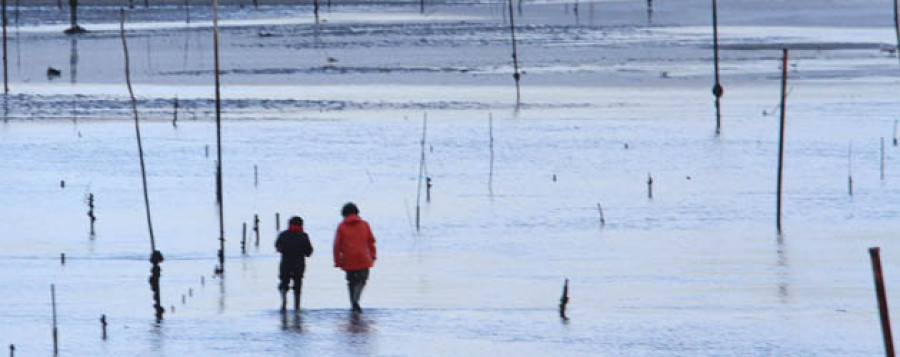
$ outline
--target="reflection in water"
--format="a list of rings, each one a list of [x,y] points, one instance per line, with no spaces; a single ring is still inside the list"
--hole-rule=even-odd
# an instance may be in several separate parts
[[[78,51],[78,41],[76,36],[70,36],[70,84],[76,84],[77,80]]]
[[[298,312],[290,313],[286,311],[281,311],[282,330],[287,332],[302,333],[303,331],[303,315]]]
[[[226,306],[226,302],[225,300],[226,296],[225,279],[224,275],[219,275],[218,280],[219,278],[219,290],[218,309],[218,313],[220,314],[224,313]]]
[[[360,313],[351,312],[348,319],[346,324],[343,327],[343,331],[348,334],[353,335],[368,335],[372,330],[373,324],[374,326],[374,321],[367,318],[364,314]]]
[[[150,351],[157,352],[162,352],[164,345],[164,333],[162,330],[163,328],[161,320],[156,320],[151,326],[149,337],[150,339]]]
[[[789,303],[790,296],[789,287],[789,262],[787,254],[787,247],[783,235],[779,234],[777,240],[777,268],[778,294],[779,300],[783,303]]]

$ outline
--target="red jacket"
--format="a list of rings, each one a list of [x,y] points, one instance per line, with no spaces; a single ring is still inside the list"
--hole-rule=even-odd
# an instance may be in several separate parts
[[[347,271],[367,269],[373,267],[376,256],[375,239],[367,222],[363,220],[357,215],[351,215],[346,217],[342,223],[338,226],[335,237],[334,248],[334,258],[335,266]]]

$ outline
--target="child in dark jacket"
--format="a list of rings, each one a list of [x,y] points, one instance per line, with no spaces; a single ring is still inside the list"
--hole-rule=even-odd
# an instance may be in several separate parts
[[[280,285],[278,286],[282,301],[281,310],[285,312],[286,306],[287,292],[289,288],[290,281],[293,280],[294,298],[295,296],[294,304],[295,310],[299,310],[302,287],[302,281],[305,269],[305,258],[312,255],[313,249],[308,236],[303,229],[303,219],[295,216],[290,218],[288,230],[281,232],[278,237],[275,244],[276,249],[281,255],[279,274]]]

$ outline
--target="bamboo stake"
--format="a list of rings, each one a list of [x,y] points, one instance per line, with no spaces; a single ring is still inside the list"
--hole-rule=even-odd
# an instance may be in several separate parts
[[[520,78],[521,78],[518,61],[517,46],[515,31],[515,23],[513,5],[513,0],[509,0],[510,29],[512,46],[513,54],[514,72],[513,76],[516,82],[517,106],[521,103]]]
[[[888,304],[883,278],[880,255],[880,247],[871,247],[869,251],[873,269],[875,285],[879,309],[886,356],[891,357],[895,356],[892,337]]]
[[[720,100],[724,93],[724,90],[720,82],[719,48],[718,41],[717,9],[717,0],[712,0],[712,15],[713,37],[714,63],[714,85],[712,91],[715,97],[716,119],[716,135],[719,135],[721,131],[721,105]]]
[[[782,233],[782,192],[783,170],[783,156],[784,144],[786,99],[788,67],[788,48],[783,48],[782,71],[781,92],[780,113],[780,125],[778,166],[777,187],[776,227],[778,232]]]
[[[137,104],[134,94],[130,78],[130,64],[127,44],[124,25],[125,23],[125,13],[124,9],[120,11],[120,30],[124,53],[125,61],[125,74],[127,86],[131,100],[133,116],[135,121],[135,129],[139,155],[146,215],[151,246],[151,256],[150,260],[152,264],[151,272],[151,276],[149,280],[154,299],[154,306],[157,320],[161,320],[164,312],[163,308],[160,301],[160,287],[159,283],[160,279],[161,269],[159,265],[163,260],[161,252],[156,249],[151,217],[150,203],[149,199],[144,158],[141,138]]]
[[[56,304],[55,289],[55,285],[51,283],[51,293],[52,315],[52,330],[53,346],[54,356],[58,355],[58,338],[57,317]]]
[[[7,27],[8,23],[7,14],[7,0],[2,0],[2,36],[3,58],[3,67],[4,89],[4,93],[9,93],[8,78],[8,68],[7,45]]]
[[[420,142],[421,146],[421,151],[419,171],[418,179],[417,192],[416,217],[416,229],[418,233],[420,230],[421,200],[422,179],[423,179],[425,167],[425,157],[426,159],[425,147],[427,128],[427,112],[423,119],[423,131],[422,138]]]
[[[217,146],[217,199],[219,214],[219,233],[220,249],[218,253],[219,261],[219,265],[215,270],[217,274],[224,274],[224,257],[225,247],[224,224],[223,191],[222,159],[221,138],[221,103],[220,80],[219,50],[218,21],[218,0],[213,0],[213,23],[214,45],[215,86],[216,120]]]

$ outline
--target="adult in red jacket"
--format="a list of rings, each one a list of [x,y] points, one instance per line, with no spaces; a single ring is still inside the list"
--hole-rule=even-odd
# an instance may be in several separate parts
[[[353,310],[357,312],[362,312],[359,302],[360,297],[369,275],[369,268],[373,267],[376,256],[375,239],[367,222],[359,217],[359,211],[356,205],[351,202],[344,205],[341,212],[344,219],[337,228],[334,245],[334,257],[335,267],[343,269],[346,273],[349,295]]]

